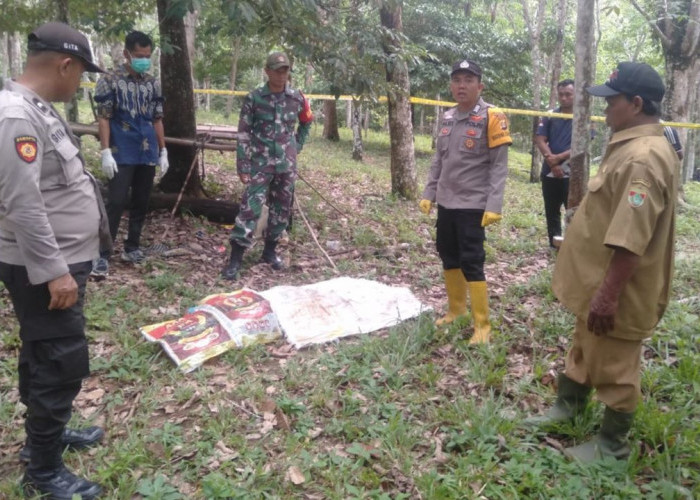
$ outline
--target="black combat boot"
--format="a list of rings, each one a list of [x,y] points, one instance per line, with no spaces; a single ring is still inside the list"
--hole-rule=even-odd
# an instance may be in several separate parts
[[[83,429],[75,429],[65,428],[61,438],[61,444],[64,449],[74,450],[78,450],[90,447],[100,443],[104,435],[104,431],[99,427],[93,426]],[[25,445],[19,452],[19,457],[22,462],[29,462],[31,457],[31,440],[27,438]]]
[[[79,495],[82,500],[92,500],[98,497],[103,489],[98,484],[79,477],[68,470],[63,463],[61,456],[62,446],[57,444],[49,450],[32,448],[31,453],[31,458],[21,482],[24,493],[28,496],[40,495],[55,500],[71,500],[74,495]]]
[[[275,270],[279,270],[283,269],[284,265],[283,260],[276,254],[277,241],[265,241],[265,243],[261,259],[264,262],[269,264]]]
[[[232,241],[231,244],[231,251],[228,263],[227,264],[222,271],[221,276],[227,280],[234,280],[236,279],[241,266],[242,261],[245,248]]]

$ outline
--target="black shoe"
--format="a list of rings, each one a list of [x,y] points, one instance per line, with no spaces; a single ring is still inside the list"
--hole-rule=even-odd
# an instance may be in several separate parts
[[[64,465],[60,465],[57,469],[32,471],[27,469],[21,482],[24,493],[28,496],[40,495],[51,500],[71,500],[74,495],[79,495],[82,500],[92,500],[98,497],[103,490],[98,484],[79,477],[70,472]]]
[[[268,264],[275,270],[280,270],[284,268],[284,263],[281,258],[276,254],[277,241],[266,241],[265,244],[262,255],[261,260],[262,261]]]
[[[62,449],[80,450],[98,444],[104,436],[104,431],[99,427],[94,426],[84,429],[75,429],[65,428],[61,438]],[[19,457],[22,462],[29,463],[31,454],[29,440],[19,452]]]
[[[222,271],[221,275],[223,279],[232,281],[237,279],[237,276],[240,269],[245,248],[232,241],[231,243],[231,253],[227,264]]]

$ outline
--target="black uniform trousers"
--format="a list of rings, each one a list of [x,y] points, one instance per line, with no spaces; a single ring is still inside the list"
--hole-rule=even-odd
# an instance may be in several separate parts
[[[118,171],[108,184],[108,196],[106,207],[112,241],[116,240],[120,222],[123,213],[128,205],[129,210],[128,229],[127,237],[124,243],[124,252],[130,252],[139,248],[142,229],[147,214],[149,202],[155,176],[155,165],[118,165]],[[109,253],[105,252],[100,255],[105,258],[109,258]],[[129,201],[129,190],[131,190],[131,197]]]
[[[18,366],[20,399],[27,408],[25,427],[28,440],[31,444],[31,459],[29,467],[36,470],[60,467],[62,448],[60,438],[71,416],[73,402],[80,390],[83,379],[89,375],[88,345],[84,332],[83,306],[86,282],[92,267],[89,261],[69,266],[69,270],[79,287],[78,301],[70,308],[62,310],[49,310],[50,295],[47,283],[33,286],[29,281],[25,267],[0,263],[0,278],[9,292],[19,322],[21,344]]]
[[[561,236],[562,231],[561,224],[561,207],[566,208],[568,196],[569,184],[569,178],[555,178],[546,176],[541,179],[542,183],[542,191],[544,202],[545,213],[547,224],[547,229],[550,246],[553,246],[553,236]]]
[[[485,257],[484,243],[485,239],[485,231],[481,224],[484,211],[475,209],[448,209],[438,205],[436,246],[445,270],[461,268],[467,281],[472,282],[485,281],[484,267]]]

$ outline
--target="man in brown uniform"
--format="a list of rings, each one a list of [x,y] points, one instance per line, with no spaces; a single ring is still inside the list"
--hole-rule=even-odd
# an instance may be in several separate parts
[[[544,416],[527,419],[526,423],[540,425],[569,420],[585,408],[592,387],[597,390],[597,397],[606,405],[601,430],[592,440],[565,450],[566,456],[587,462],[607,457],[626,458],[630,452],[627,437],[640,396],[642,340],[651,336],[669,301],[674,252],[674,213],[678,184],[679,162],[659,123],[661,101],[665,91],[661,77],[649,66],[643,63],[621,62],[605,84],[587,88],[589,94],[606,98],[606,121],[613,133],[598,172],[589,182],[588,192],[577,211],[568,230],[557,260],[552,285],[558,300],[577,316],[573,342],[566,359],[565,372],[559,376],[558,393],[555,405]]]
[[[488,294],[484,271],[485,253],[484,249],[485,227],[500,220],[507,172],[508,146],[512,143],[506,117],[481,98],[483,88],[481,68],[473,61],[464,59],[453,64],[450,88],[457,105],[443,114],[437,144],[437,150],[432,162],[427,183],[419,205],[422,212],[428,215],[434,202],[438,204],[437,231],[437,249],[443,264],[444,276],[448,298],[448,314],[436,321],[437,325],[449,324],[457,318],[466,314],[467,291],[469,291],[474,330],[470,343],[488,343],[490,336]]]

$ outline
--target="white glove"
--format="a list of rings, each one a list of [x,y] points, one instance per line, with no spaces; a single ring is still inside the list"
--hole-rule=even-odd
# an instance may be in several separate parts
[[[164,176],[167,172],[169,168],[169,165],[167,149],[163,148],[160,152],[159,160],[159,164],[161,176]]]
[[[102,170],[105,176],[110,180],[115,176],[118,170],[117,164],[114,158],[110,149],[108,148],[101,151],[101,156]]]

